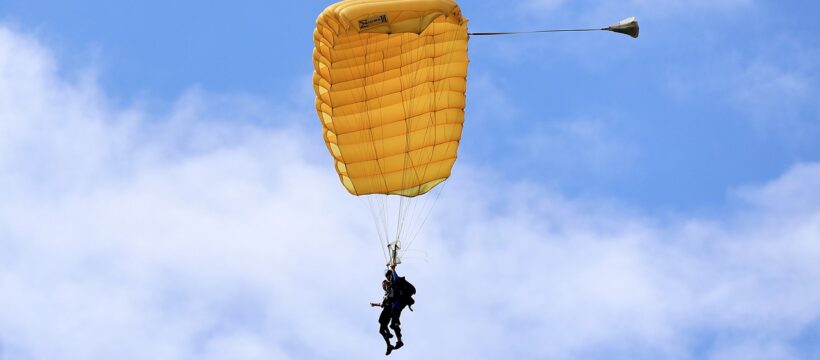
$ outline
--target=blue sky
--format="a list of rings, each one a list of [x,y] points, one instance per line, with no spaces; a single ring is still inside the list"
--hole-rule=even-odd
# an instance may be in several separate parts
[[[796,162],[817,160],[820,156],[816,105],[817,70],[812,61],[816,55],[818,25],[799,15],[812,13],[814,4],[730,0],[686,4],[670,1],[648,4],[628,2],[616,6],[592,2],[530,1],[498,10],[492,2],[473,2],[462,5],[475,31],[606,25],[627,15],[639,15],[645,31],[639,41],[602,34],[476,38],[471,42],[471,105],[467,108],[475,126],[467,126],[462,157],[475,163],[490,158],[505,169],[499,172],[524,177],[578,196],[617,197],[651,211],[709,211],[724,204],[726,189],[775,177]],[[140,101],[165,110],[172,99],[193,86],[219,94],[251,94],[271,102],[293,92],[311,68],[310,57],[312,20],[326,3],[291,4],[285,11],[279,5],[261,2],[238,5],[220,1],[205,7],[183,3],[147,2],[125,5],[101,1],[74,3],[6,1],[1,8],[6,23],[36,34],[61,56],[64,71],[93,65],[101,85],[113,100],[126,104]],[[576,146],[608,153],[609,158],[596,154],[580,162],[559,155],[541,156],[541,151],[558,151]],[[548,145],[531,146],[521,137],[554,134],[579,137],[569,145],[554,137]],[[608,142],[594,147],[577,141],[599,141],[592,137],[606,134]],[[486,109],[480,97],[486,94],[499,102]]]
[[[414,251],[402,269],[420,288],[418,311],[406,318],[408,345],[394,356],[413,358],[445,358],[457,352],[467,358],[547,358],[800,359],[820,356],[820,186],[820,25],[812,18],[820,4],[747,0],[620,2],[530,0],[499,7],[496,2],[476,1],[460,4],[473,32],[604,26],[628,16],[637,16],[643,29],[638,40],[610,33],[531,35],[471,39],[465,131],[454,173]],[[378,298],[382,259],[367,210],[339,184],[321,139],[310,83],[313,20],[328,3],[273,4],[265,2],[144,2],[129,4],[7,0],[0,5],[0,260],[0,359],[93,358],[381,358],[382,343],[374,328],[377,312],[362,305]]]

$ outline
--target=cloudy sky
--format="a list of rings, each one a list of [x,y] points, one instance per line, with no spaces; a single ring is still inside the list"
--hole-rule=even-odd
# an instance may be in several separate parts
[[[748,0],[567,1],[529,0],[499,6],[497,0],[461,3],[473,31],[531,30],[555,27],[600,27],[634,14],[642,23],[640,39],[608,33],[559,34],[471,39],[465,130],[454,172],[400,271],[418,287],[416,311],[403,316],[406,347],[390,356],[406,359],[820,359],[820,44],[819,3]],[[0,359],[383,359],[376,310],[366,304],[379,299],[384,260],[366,203],[347,194],[335,175],[313,107],[311,37],[315,18],[329,2],[144,2],[3,0],[0,4]]]

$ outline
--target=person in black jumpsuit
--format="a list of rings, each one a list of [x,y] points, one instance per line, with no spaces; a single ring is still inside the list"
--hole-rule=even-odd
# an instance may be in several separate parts
[[[385,340],[387,346],[386,355],[388,355],[396,348],[390,342],[390,340],[393,336],[388,329],[388,326],[393,318],[392,313],[392,306],[389,295],[390,295],[391,285],[388,280],[382,280],[382,287],[385,292],[385,294],[381,303],[371,303],[371,306],[382,308],[378,321],[380,326],[379,328],[379,332]]]
[[[401,348],[404,344],[402,341],[400,317],[403,309],[407,304],[404,303],[400,297],[399,284],[399,277],[395,270],[395,266],[391,266],[391,269],[386,272],[385,277],[389,284],[389,291],[387,291],[387,297],[390,308],[390,327],[394,332],[397,338],[397,342],[393,349]]]

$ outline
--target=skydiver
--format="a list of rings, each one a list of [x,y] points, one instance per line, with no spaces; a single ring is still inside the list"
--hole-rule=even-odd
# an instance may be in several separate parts
[[[395,265],[392,265],[390,270],[386,271],[385,276],[388,283],[387,300],[390,310],[390,327],[394,332],[397,338],[397,341],[393,349],[399,349],[404,345],[402,338],[400,324],[400,317],[403,306],[398,296],[398,291],[397,287],[398,281],[398,276],[395,270]]]
[[[401,312],[405,306],[411,306],[414,302],[411,297],[415,292],[415,288],[406,281],[403,277],[399,277],[395,269],[396,265],[391,263],[390,269],[386,271],[385,276],[389,286],[387,293],[387,299],[390,306],[390,327],[394,332],[397,338],[397,342],[393,349],[399,349],[404,345],[401,334],[400,321]],[[407,290],[408,286],[412,291]],[[412,312],[412,307],[409,308]]]
[[[393,336],[388,329],[388,324],[390,323],[392,316],[391,311],[392,305],[389,299],[390,287],[390,282],[387,280],[382,280],[382,288],[385,293],[381,302],[382,303],[371,303],[370,305],[374,307],[381,307],[382,309],[378,321],[380,325],[379,332],[385,340],[387,347],[385,355],[389,355],[396,347],[391,344],[389,339],[393,337]]]
[[[415,287],[404,278],[399,276],[395,270],[396,266],[396,262],[392,261],[387,265],[391,268],[385,272],[385,280],[382,281],[382,288],[386,292],[381,303],[371,303],[371,306],[379,306],[383,308],[379,318],[380,328],[380,333],[383,337],[387,345],[386,355],[389,355],[393,350],[401,348],[404,344],[402,340],[400,318],[402,310],[406,305],[412,311],[412,305],[416,302],[412,297],[416,292]],[[393,330],[397,339],[395,346],[391,345],[390,340],[393,336],[387,328],[389,322],[389,328]]]

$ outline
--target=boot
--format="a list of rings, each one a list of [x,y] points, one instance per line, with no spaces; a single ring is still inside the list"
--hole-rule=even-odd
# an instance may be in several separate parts
[[[391,353],[394,349],[394,347],[392,345],[388,344],[387,347],[385,355],[386,355],[386,356],[391,354]]]
[[[394,347],[394,349],[398,349],[402,347],[405,344],[400,340],[399,340]]]

